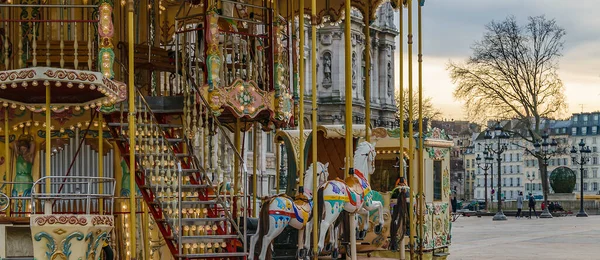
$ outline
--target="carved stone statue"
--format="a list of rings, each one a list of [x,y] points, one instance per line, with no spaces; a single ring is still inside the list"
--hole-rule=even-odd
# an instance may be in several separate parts
[[[323,68],[324,78],[323,82],[326,83],[331,83],[332,79],[331,78],[331,54],[326,52],[323,58],[324,70]]]
[[[392,27],[394,27],[394,12],[390,5],[388,5],[386,9],[385,7],[387,19],[387,26]]]
[[[355,84],[356,82],[356,53],[353,53],[352,56],[352,83]]]

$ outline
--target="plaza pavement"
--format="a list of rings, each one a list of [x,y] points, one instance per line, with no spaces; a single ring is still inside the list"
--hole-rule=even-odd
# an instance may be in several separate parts
[[[550,219],[528,219],[522,218],[518,220],[513,217],[509,217],[508,221],[499,222],[492,221],[492,217],[462,217],[452,224],[452,243],[448,260],[476,259],[495,260],[505,259],[509,260],[516,259],[548,259],[565,260],[569,259],[586,260],[593,260],[600,259],[600,216],[593,215],[587,218],[565,217],[557,217]]]

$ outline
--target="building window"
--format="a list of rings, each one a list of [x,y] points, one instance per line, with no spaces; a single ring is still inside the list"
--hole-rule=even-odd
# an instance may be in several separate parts
[[[538,190],[542,190],[542,184],[540,183],[538,183]]]
[[[587,169],[584,169],[583,174],[583,178],[586,179],[588,178],[588,173]]]
[[[597,126],[593,126],[592,129],[592,134],[595,135],[597,134]],[[596,142],[596,138],[594,138],[593,141],[594,144]]]
[[[577,133],[577,127],[572,127],[572,132],[571,133],[572,135],[576,135]]]
[[[520,165],[517,165],[516,168],[517,173],[520,173]]]
[[[596,121],[598,121],[598,114],[594,114],[593,116],[593,120]]]
[[[597,191],[598,189],[598,183],[596,182],[594,182],[592,186],[593,187],[593,191]]]
[[[595,168],[593,169],[592,170],[593,174],[593,178],[597,178],[597,169]]]
[[[588,121],[588,115],[583,115],[583,121],[586,122]]]
[[[582,127],[581,129],[581,133],[582,135],[586,135],[587,133],[587,127]]]
[[[517,180],[517,186],[520,186],[520,177],[519,177],[515,180]]]
[[[514,193],[511,189],[510,194],[510,195],[511,200],[514,196]]]
[[[573,118],[573,121],[576,122],[578,121],[578,117],[576,114]]]
[[[442,161],[437,160],[433,162],[434,192],[434,200],[441,200],[442,198]]]
[[[512,188],[513,184],[513,178],[510,178],[510,185]],[[512,195],[511,196],[512,198]]]
[[[584,184],[583,189],[585,191],[589,190],[588,189],[588,183],[584,183],[583,186]]]
[[[592,160],[593,164],[598,164],[598,157],[593,157]],[[595,146],[594,148],[596,148]]]
[[[520,160],[520,155],[518,154],[516,154],[516,161],[519,162]]]

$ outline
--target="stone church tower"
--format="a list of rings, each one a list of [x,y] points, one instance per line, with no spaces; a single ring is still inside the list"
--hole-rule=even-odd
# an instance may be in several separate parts
[[[396,111],[394,73],[394,53],[398,31],[394,19],[395,12],[389,3],[384,3],[377,12],[376,18],[371,27],[371,126],[376,127],[391,127],[397,125],[395,115]],[[327,23],[317,31],[317,58],[318,120],[319,124],[344,124],[345,89],[344,64],[345,58],[344,47],[344,21],[334,24]],[[366,71],[365,52],[366,43],[363,18],[360,12],[354,10],[351,14],[352,20],[352,58],[353,64],[352,73],[353,103],[354,115],[353,122],[357,124],[365,124],[365,87]],[[304,49],[306,62],[305,99],[305,125],[310,128],[311,98],[312,93],[311,80],[311,59],[310,55],[311,29],[310,25],[306,22],[306,45]]]

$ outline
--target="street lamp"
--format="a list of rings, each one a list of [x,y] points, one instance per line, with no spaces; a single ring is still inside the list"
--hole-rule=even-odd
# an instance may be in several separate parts
[[[576,164],[580,166],[580,181],[581,185],[580,198],[580,212],[575,216],[580,217],[588,217],[587,213],[584,210],[583,202],[584,200],[583,196],[584,196],[583,174],[584,172],[583,166],[589,162],[590,158],[591,151],[588,145],[587,148],[582,138],[579,144],[579,156],[577,155],[578,151],[574,145],[571,150],[571,155],[572,161],[574,165]]]
[[[535,174],[530,175],[528,172],[527,177],[527,178],[530,182],[530,191],[528,192],[532,193],[533,189],[532,183],[535,179]]]
[[[280,189],[285,189],[287,186],[287,178],[285,162],[287,160],[284,160],[285,147],[283,142],[281,142],[280,145],[280,166],[279,164],[280,169],[280,173],[279,180],[277,180],[279,183]]]
[[[541,180],[543,187],[544,199],[544,203],[546,206],[542,213],[541,212],[540,218],[552,218],[552,214],[549,212],[548,205],[548,192],[549,188],[548,177],[548,162],[551,157],[556,154],[557,143],[555,139],[552,139],[551,143],[548,143],[549,136],[547,132],[542,135],[542,141],[541,145],[538,140],[534,144],[534,156],[537,158],[542,160],[543,166],[541,169]]]
[[[481,164],[482,158],[481,158],[479,153],[476,158],[478,168],[484,170],[484,184],[485,190],[484,188],[485,206],[486,213],[488,210],[488,199],[487,184],[487,180],[488,170],[492,169],[493,163],[493,158],[489,153],[486,149],[483,153],[483,158],[484,162],[482,167]]]
[[[498,210],[496,214],[493,218],[494,221],[502,221],[507,219],[502,210],[501,185],[501,162],[502,160],[501,155],[508,149],[507,140],[511,136],[506,132],[504,132],[499,122],[494,129],[494,133],[493,138],[497,139],[497,147],[498,148],[494,149],[492,144],[488,145],[486,143],[486,150],[491,154],[497,154],[497,160],[498,165],[497,169],[498,171],[497,186],[498,184],[496,193],[497,195]],[[490,140],[492,138],[489,131],[490,130],[486,131],[486,135],[490,136]]]

